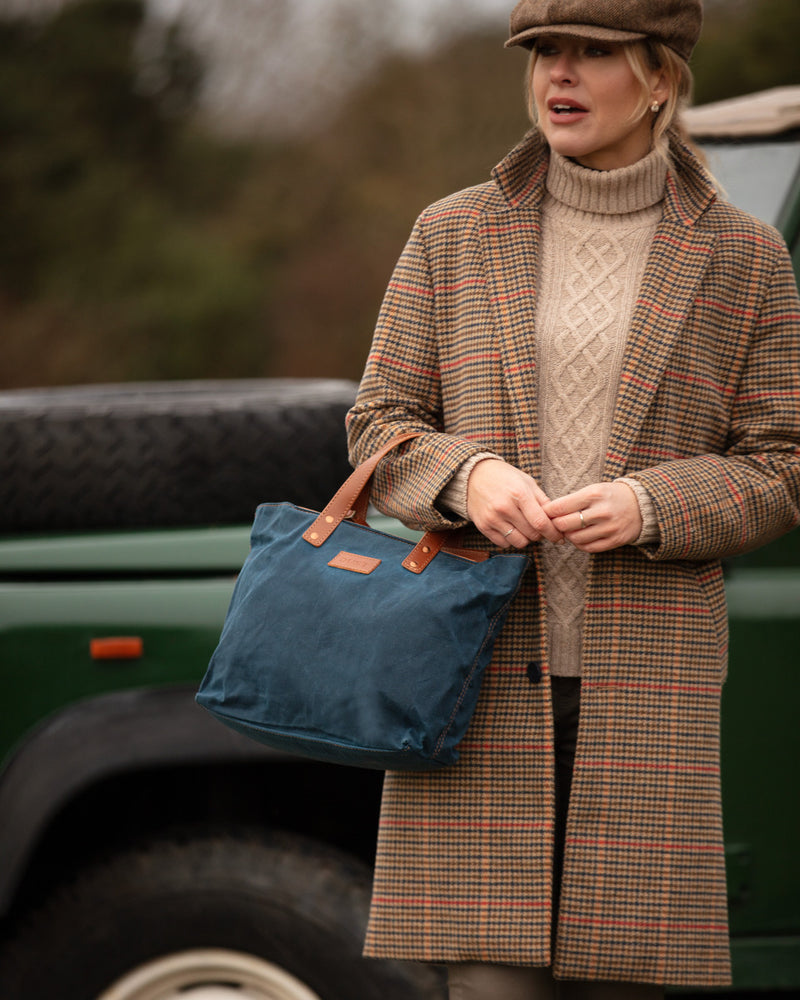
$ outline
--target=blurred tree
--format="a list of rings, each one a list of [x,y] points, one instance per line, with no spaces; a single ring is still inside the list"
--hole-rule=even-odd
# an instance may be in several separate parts
[[[695,103],[706,103],[780,85],[800,84],[797,49],[800,36],[800,3],[795,0],[718,0],[707,4],[702,37],[693,57],[692,64],[695,77]]]
[[[477,35],[463,38],[432,56],[388,59],[335,120],[306,146],[293,152],[292,192],[276,206],[271,222],[297,234],[287,241],[271,315],[274,358],[281,371],[360,376],[383,292],[417,214],[426,204],[454,190],[487,180],[492,168],[528,128],[522,92],[525,54],[505,51],[495,35]]]
[[[212,236],[217,213],[248,161],[245,152],[195,134],[189,123],[201,65],[174,32],[164,38],[159,86],[143,87],[133,55],[144,11],[139,0],[90,0],[67,7],[45,22],[7,21],[0,23],[0,125],[5,153],[0,161],[0,308],[4,322],[3,384],[181,376],[205,373],[212,363],[223,373],[263,360],[253,325],[261,290],[233,249]],[[225,329],[244,326],[251,337],[225,338]]]

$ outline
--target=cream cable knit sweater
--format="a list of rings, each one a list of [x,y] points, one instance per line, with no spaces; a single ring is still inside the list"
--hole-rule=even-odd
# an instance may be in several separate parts
[[[552,152],[543,204],[535,321],[539,429],[542,443],[542,489],[553,499],[600,480],[610,429],[626,338],[651,243],[662,211],[667,164],[654,152],[632,166],[612,171],[590,171]],[[548,604],[547,614],[551,674],[577,677],[581,671],[581,640],[585,586],[590,556],[569,545],[542,544],[543,583]],[[442,505],[466,517],[466,487],[470,471],[486,454],[467,462],[440,496]],[[638,483],[623,479],[636,493],[645,526],[636,544],[648,543],[659,536],[651,499]]]

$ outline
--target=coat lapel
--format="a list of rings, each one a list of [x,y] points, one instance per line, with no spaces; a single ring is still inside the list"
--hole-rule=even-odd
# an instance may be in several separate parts
[[[675,340],[684,325],[711,256],[715,237],[694,227],[699,206],[686,204],[670,176],[664,214],[655,234],[633,316],[627,341],[604,469],[604,479],[608,480],[624,474],[629,456],[660,383],[665,376]]]
[[[538,479],[540,471],[540,453],[536,409],[536,377],[534,329],[537,257],[540,233],[540,208],[548,164],[541,138],[530,133],[494,171],[495,180],[509,205],[506,209],[485,215],[480,228],[480,242],[488,291],[495,316],[498,341],[508,396],[514,413],[520,466]]]
[[[539,210],[529,210],[488,215],[480,233],[490,299],[495,313],[497,334],[508,396],[514,413],[520,465],[536,477],[539,471],[539,455],[537,426],[534,335],[535,275],[539,230]]]

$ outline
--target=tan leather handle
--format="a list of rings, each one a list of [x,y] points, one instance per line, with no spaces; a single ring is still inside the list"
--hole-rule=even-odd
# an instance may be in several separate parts
[[[366,514],[369,498],[369,487],[373,473],[379,462],[388,452],[406,441],[422,436],[422,432],[409,432],[396,436],[356,468],[304,534],[303,539],[318,548],[325,542],[343,520],[352,517],[359,523],[366,524]],[[432,531],[426,533],[402,563],[405,569],[420,574],[442,549],[473,561],[482,561],[488,558],[488,551],[449,547],[447,543],[454,533],[447,531]]]
[[[365,501],[368,497],[367,489],[375,469],[382,458],[391,450],[408,440],[421,436],[421,431],[397,435],[369,458],[359,465],[343,484],[303,536],[304,539],[317,547],[321,546],[344,519],[350,517],[352,510],[366,510],[366,502],[360,503],[363,493]]]
[[[490,557],[488,551],[467,548],[458,546],[452,544],[452,535],[460,535],[460,529],[453,531],[431,531],[426,533],[409,555],[403,561],[402,565],[411,572],[420,573],[426,568],[440,550],[474,562],[481,562],[486,560]]]

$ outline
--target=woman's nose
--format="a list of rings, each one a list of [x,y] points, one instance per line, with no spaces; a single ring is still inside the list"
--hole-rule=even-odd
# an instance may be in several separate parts
[[[573,61],[568,54],[562,53],[551,67],[551,80],[555,83],[568,83],[575,82],[576,77],[576,73]]]

